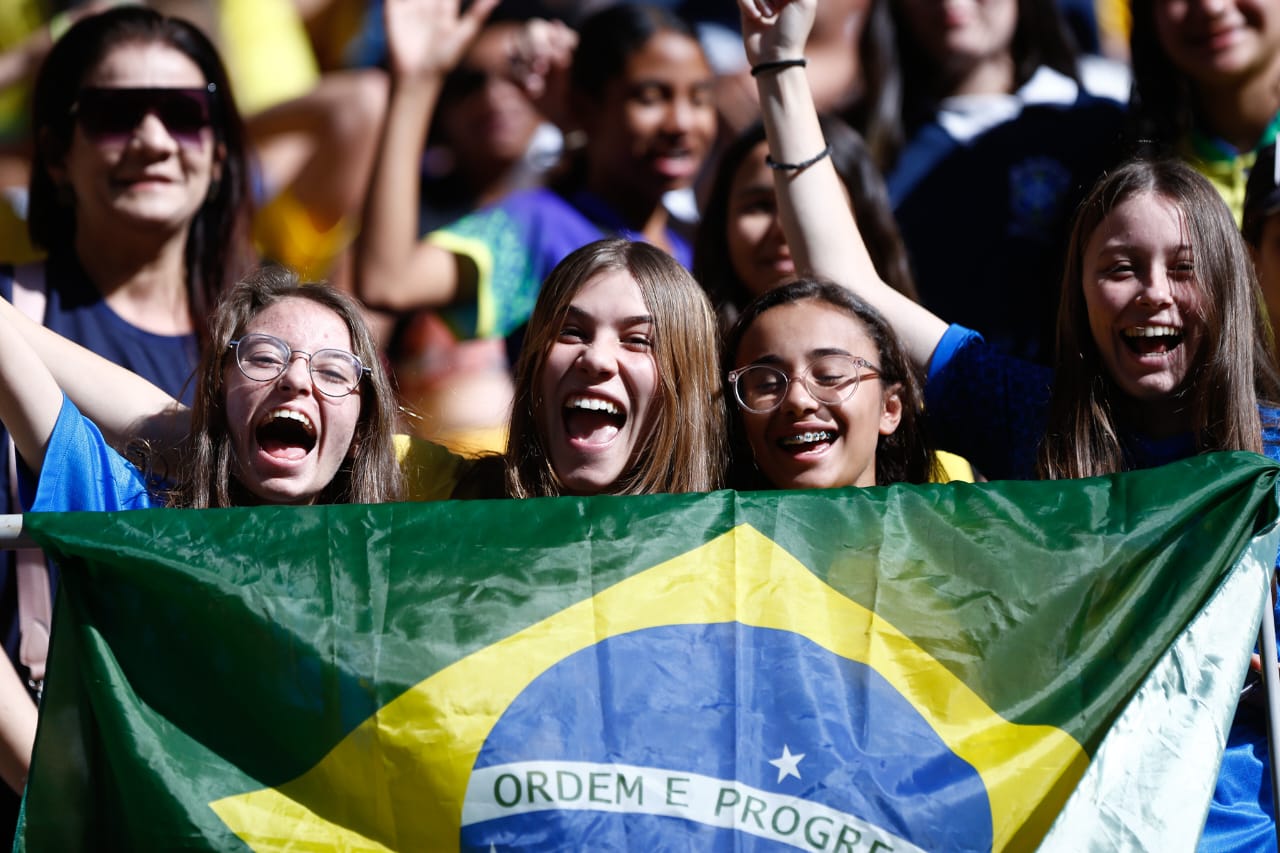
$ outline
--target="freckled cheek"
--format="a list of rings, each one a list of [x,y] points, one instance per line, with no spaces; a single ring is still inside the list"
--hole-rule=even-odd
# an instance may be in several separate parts
[[[253,406],[253,393],[255,389],[243,385],[230,383],[225,386],[225,407],[228,428],[234,441],[239,445],[250,432],[250,423]]]

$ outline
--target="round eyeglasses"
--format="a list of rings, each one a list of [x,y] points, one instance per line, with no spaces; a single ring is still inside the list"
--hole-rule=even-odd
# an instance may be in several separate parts
[[[285,341],[272,335],[253,333],[229,342],[228,348],[234,350],[237,365],[242,374],[252,380],[264,382],[273,380],[282,375],[296,356],[307,357],[310,376],[316,390],[329,397],[343,397],[352,393],[369,370],[355,354],[339,349],[322,349],[312,353],[292,349]]]
[[[755,364],[729,372],[728,379],[740,407],[754,413],[767,413],[780,406],[792,381],[799,380],[815,400],[830,405],[842,403],[853,395],[862,379],[877,378],[880,370],[863,358],[843,355],[826,355],[810,363],[803,372],[792,377],[780,368],[764,364]]]

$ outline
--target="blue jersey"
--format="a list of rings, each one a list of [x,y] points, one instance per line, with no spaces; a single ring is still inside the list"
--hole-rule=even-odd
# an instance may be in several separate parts
[[[977,333],[959,326],[950,326],[932,356],[926,388],[926,411],[932,432],[942,448],[964,455],[985,475],[994,479],[1027,479],[1034,476],[1037,449],[1046,429],[1052,370],[1011,357],[985,342]],[[1200,847],[1203,851],[1248,851],[1274,848],[1275,836],[1265,719],[1242,706],[1231,727]],[[1197,453],[1194,436],[1184,435],[1159,440],[1141,436],[1122,437],[1130,468],[1155,467]],[[1280,462],[1280,411],[1261,406],[1264,454]],[[1280,605],[1274,614],[1280,626]]]
[[[190,381],[198,360],[198,344],[194,334],[173,336],[157,335],[138,328],[125,321],[108,306],[77,260],[70,258],[51,258],[45,264],[46,306],[43,325],[110,360],[142,376],[174,396],[190,403],[191,391]],[[9,656],[17,664],[18,640],[17,601],[12,552],[4,552],[0,562],[0,637]],[[22,509],[11,502],[7,466],[0,464],[0,514],[20,513]],[[9,266],[0,266],[0,297],[12,301],[14,269]],[[0,439],[7,444],[8,434],[0,424]]]

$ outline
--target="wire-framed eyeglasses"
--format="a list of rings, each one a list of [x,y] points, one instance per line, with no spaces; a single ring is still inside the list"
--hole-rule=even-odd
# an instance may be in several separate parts
[[[843,355],[826,355],[814,360],[799,374],[791,376],[778,367],[765,364],[755,364],[730,371],[728,379],[740,408],[755,413],[767,413],[780,406],[792,381],[800,380],[814,400],[831,405],[842,403],[854,394],[861,380],[875,378],[880,375],[879,369],[863,358]]]
[[[237,365],[242,374],[251,380],[264,382],[273,380],[282,375],[296,356],[306,356],[310,376],[316,390],[329,397],[343,397],[352,393],[369,370],[355,354],[339,349],[322,349],[312,353],[292,349],[284,340],[268,334],[254,333],[229,342],[228,348],[234,351]]]

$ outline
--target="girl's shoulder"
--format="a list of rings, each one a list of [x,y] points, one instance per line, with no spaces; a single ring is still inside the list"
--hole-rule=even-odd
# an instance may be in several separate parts
[[[33,512],[54,511],[115,511],[147,508],[160,504],[148,488],[146,480],[140,470],[109,446],[95,425],[64,396],[63,405],[48,443],[45,459],[33,495],[24,495],[24,502]]]

